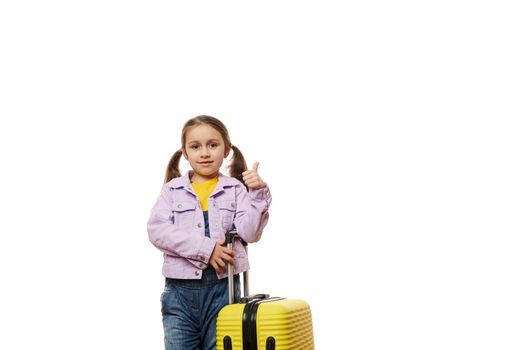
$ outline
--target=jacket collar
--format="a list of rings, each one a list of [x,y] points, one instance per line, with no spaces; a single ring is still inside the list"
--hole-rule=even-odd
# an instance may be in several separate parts
[[[191,184],[191,177],[194,171],[190,170],[185,173],[187,174],[180,177],[170,180],[167,184],[170,188],[178,189],[183,188],[195,195],[195,192]],[[219,172],[218,183],[212,194],[209,196],[213,196],[218,193],[223,191],[225,187],[231,187],[239,184],[239,180],[225,175]]]

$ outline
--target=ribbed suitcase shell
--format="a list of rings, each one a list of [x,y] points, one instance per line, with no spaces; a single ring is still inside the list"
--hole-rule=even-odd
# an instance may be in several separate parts
[[[273,337],[275,341],[275,350],[314,350],[314,343],[311,312],[309,305],[303,300],[281,299],[280,300],[266,301],[260,303],[257,312],[257,318],[256,322],[258,350],[265,350],[266,342],[268,337]],[[238,303],[225,306],[220,312],[217,321],[217,340],[216,344],[217,350],[224,350],[223,341],[224,337],[229,336],[232,342],[232,350],[243,350],[242,320],[245,304]]]

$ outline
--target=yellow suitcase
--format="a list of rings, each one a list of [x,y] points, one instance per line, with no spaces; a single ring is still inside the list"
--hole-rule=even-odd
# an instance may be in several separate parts
[[[233,303],[233,272],[229,265],[229,300],[230,304],[222,308],[218,315],[216,333],[217,340],[216,345],[217,350],[314,350],[314,342],[312,322],[310,307],[305,301],[274,297],[262,294],[248,296],[248,274],[244,273],[244,296],[239,303]],[[235,230],[227,234],[227,244],[231,247]]]

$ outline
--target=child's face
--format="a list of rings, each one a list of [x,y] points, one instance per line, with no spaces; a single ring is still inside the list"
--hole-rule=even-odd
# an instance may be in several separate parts
[[[230,149],[226,148],[224,141],[220,133],[212,127],[208,125],[198,125],[187,131],[186,138],[186,143],[184,146],[183,154],[190,164],[194,171],[194,175],[191,181],[198,182],[202,182],[214,178],[218,173],[223,161],[228,155]]]

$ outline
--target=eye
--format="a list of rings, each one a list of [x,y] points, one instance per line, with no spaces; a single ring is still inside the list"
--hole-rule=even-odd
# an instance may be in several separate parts
[[[211,144],[210,145],[211,148],[215,148],[219,145],[217,143],[213,143]]]
[[[192,145],[189,147],[193,150],[196,150],[198,147],[198,145],[194,145],[196,144]]]

